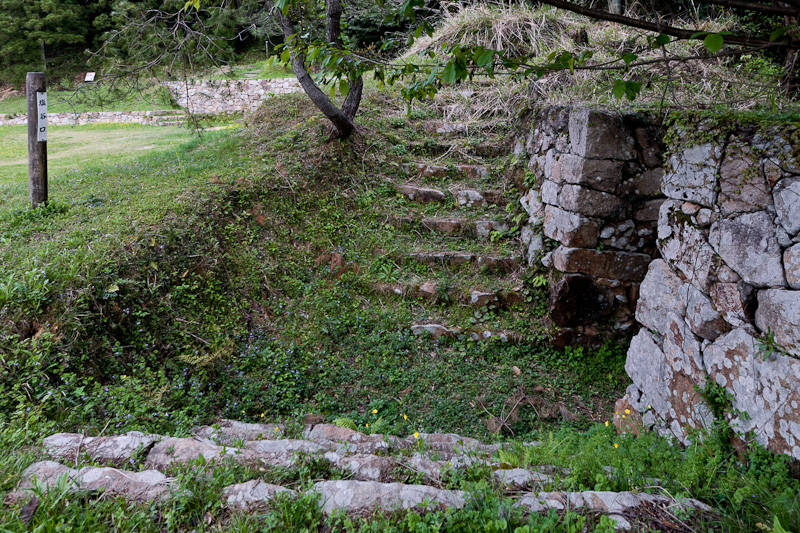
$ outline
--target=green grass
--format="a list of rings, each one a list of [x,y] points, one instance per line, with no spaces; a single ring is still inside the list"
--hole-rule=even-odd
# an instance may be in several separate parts
[[[98,124],[89,126],[51,126],[48,135],[48,173],[50,182],[51,196],[54,200],[65,199],[59,196],[61,176],[67,171],[98,164],[108,165],[126,162],[145,154],[150,154],[172,149],[190,140],[191,134],[188,130],[176,127],[150,126],[130,124]],[[21,207],[27,185],[27,126],[2,126],[0,130],[0,188],[4,189],[0,206],[15,208]]]

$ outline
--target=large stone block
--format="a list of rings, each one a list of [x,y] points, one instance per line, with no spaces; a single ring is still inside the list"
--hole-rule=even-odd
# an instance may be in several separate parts
[[[772,197],[765,177],[759,166],[759,159],[747,145],[738,144],[727,147],[725,156],[720,167],[720,190],[718,200],[722,214],[726,216],[733,214],[761,210],[772,204]]]
[[[775,341],[789,353],[800,357],[800,291],[771,289],[758,292],[758,307],[755,314],[756,325],[763,332],[773,332]],[[800,387],[800,374],[797,373],[798,387]]]
[[[786,286],[786,282],[783,270],[781,248],[778,242],[775,226],[770,215],[763,211],[747,213],[734,218],[724,219],[712,225],[709,237],[710,244],[730,268],[734,270],[746,282],[756,287]]]
[[[792,246],[783,252],[783,261],[787,282],[792,289],[800,289],[800,243]]]
[[[546,236],[558,241],[562,244],[569,247],[593,247],[597,244],[598,228],[595,222],[585,217],[548,204],[545,209],[545,214],[543,231]]]
[[[651,262],[646,275],[640,287],[640,294],[636,308],[636,320],[650,330],[665,332],[668,326],[667,313],[672,312],[679,316],[685,316],[688,297],[688,285],[674,273],[663,259],[656,259]]]
[[[710,341],[714,341],[721,335],[731,330],[731,326],[719,312],[715,308],[711,299],[706,295],[691,285],[687,284],[688,290],[688,297],[686,309],[686,320],[692,331],[698,336]]]
[[[765,360],[759,353],[757,341],[746,328],[737,328],[707,347],[704,352],[704,362],[710,378],[726,388],[733,398],[731,426],[739,433],[753,431],[757,441],[776,452],[789,454],[800,460],[800,386],[797,381],[800,374],[800,360],[780,355],[774,355]]]
[[[698,364],[701,360],[699,356],[699,344],[693,338],[685,323],[671,312],[668,317],[668,324],[663,339],[663,349],[652,333],[643,328],[632,340],[628,352],[625,368],[639,392],[637,403],[643,407],[643,422],[649,426],[654,426],[661,434],[672,434],[684,443],[687,436],[686,426],[694,428],[709,427],[713,419],[710,410],[694,386],[705,383],[705,374]],[[690,354],[680,351],[688,346]]]
[[[572,152],[582,157],[602,159],[630,160],[635,158],[634,142],[631,134],[618,116],[605,112],[587,109],[572,109],[569,116],[569,135]]]
[[[553,252],[552,258],[554,267],[563,272],[587,274],[593,276],[626,281],[642,281],[646,273],[648,265],[652,259],[648,254],[608,251],[601,251],[590,249],[560,247]]]
[[[800,232],[800,178],[787,178],[778,182],[773,191],[775,205],[778,215],[779,222],[789,234],[793,236]]]
[[[671,266],[683,274],[686,280],[702,291],[708,291],[713,272],[720,261],[717,255],[707,240],[707,232],[698,227],[692,220],[681,211],[681,201],[668,200],[661,206],[658,225],[658,246],[662,256]]]
[[[719,312],[726,322],[735,327],[739,327],[751,323],[752,319],[751,303],[755,294],[753,287],[745,282],[740,281],[738,282],[719,282],[711,284],[709,294],[711,298],[715,309]]]
[[[588,159],[572,154],[559,154],[552,165],[552,175],[551,179],[555,182],[562,182],[587,186],[597,190],[614,193],[622,178],[622,172],[623,162],[603,159]]]
[[[541,199],[544,204],[559,206],[558,198],[558,195],[560,190],[560,186],[554,182],[549,180],[544,180],[541,189]]]
[[[664,175],[661,188],[665,195],[675,200],[687,200],[708,207],[713,207],[717,194],[717,177],[719,165],[720,148],[708,142],[707,144],[697,145],[675,153],[670,158],[671,169]]]
[[[585,215],[606,218],[615,214],[621,209],[621,201],[617,196],[607,193],[590,189],[576,185],[568,184],[562,187],[558,197],[558,204],[564,209]]]

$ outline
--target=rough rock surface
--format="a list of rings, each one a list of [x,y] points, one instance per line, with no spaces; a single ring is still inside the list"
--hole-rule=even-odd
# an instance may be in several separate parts
[[[147,457],[145,464],[148,468],[162,470],[167,468],[174,463],[178,464],[196,460],[202,456],[207,461],[216,460],[226,456],[232,456],[240,453],[239,449],[217,445],[209,440],[196,437],[190,438],[176,438],[172,437],[161,441],[152,448]]]
[[[598,232],[597,224],[586,217],[548,204],[545,209],[544,228],[544,234],[548,237],[558,241],[562,244],[569,247],[592,247],[597,244]]]
[[[230,510],[247,512],[254,511],[261,509],[279,493],[283,492],[296,497],[296,491],[279,486],[267,483],[259,479],[233,485],[224,488],[222,495],[223,501]]]
[[[618,280],[641,281],[645,276],[648,265],[652,259],[649,255],[637,253],[606,251],[602,251],[580,248],[568,248],[561,246],[554,251],[552,258],[555,268],[563,272],[576,273],[583,273],[603,278]]]
[[[398,483],[387,483],[352,481],[338,480],[340,481],[323,481],[315,484],[314,489],[320,496],[320,507],[327,514],[343,509],[347,512],[357,514],[370,514],[376,509],[387,511],[414,508],[422,505],[426,502],[430,503],[429,509],[446,508],[462,508],[465,503],[463,491],[450,491],[422,485],[409,485]]]
[[[43,442],[46,451],[54,457],[74,461],[80,453],[85,453],[95,461],[103,463],[121,463],[129,461],[136,452],[144,450],[161,438],[157,435],[148,435],[135,431],[116,436],[87,437],[80,434],[68,433],[60,433],[47,437]]]
[[[579,156],[586,158],[628,160],[635,156],[634,141],[629,131],[624,127],[620,118],[612,114],[588,109],[576,109],[569,114],[569,135],[572,151]]]
[[[524,488],[536,485],[541,485],[554,482],[552,476],[535,471],[519,468],[501,469],[494,471],[494,476],[497,481],[503,485],[509,487]]]
[[[763,332],[773,332],[775,341],[791,355],[800,356],[800,291],[770,289],[758,293],[758,308],[755,315],[756,326]]]
[[[142,502],[161,500],[170,496],[173,481],[160,472],[153,470],[134,472],[105,467],[85,467],[78,470],[69,468],[53,461],[43,461],[31,465],[22,473],[22,479],[15,492],[9,497],[9,501],[20,501],[29,497],[35,481],[52,489],[65,475],[70,492],[74,492],[79,490],[102,491],[113,496],[121,496],[131,501]]]
[[[670,161],[671,171],[665,173],[662,182],[662,190],[668,197],[681,200],[687,200],[708,207],[713,207],[717,197],[717,179],[719,164],[720,148],[712,144],[707,143],[694,146],[672,155]]]
[[[710,243],[716,252],[728,266],[741,276],[744,281],[756,287],[765,287],[784,286],[786,283],[783,269],[781,248],[777,240],[776,229],[771,217],[765,210],[754,213],[746,213],[734,218],[721,220],[712,226],[709,238]]]
[[[270,439],[271,440],[282,438],[284,434],[284,428],[283,424],[260,424],[246,423],[234,420],[222,419],[219,423],[212,426],[202,426],[194,429],[193,434],[198,437],[210,439],[219,444],[228,446],[232,445],[236,442],[242,442],[254,440]]]
[[[779,222],[788,233],[793,236],[800,232],[800,178],[786,178],[777,183],[773,191],[773,194]]]
[[[616,520],[618,529],[631,529],[632,525],[622,514],[628,511],[637,508],[645,504],[654,504],[665,507],[677,505],[686,508],[697,508],[710,511],[709,507],[696,500],[686,500],[678,504],[673,500],[665,496],[650,495],[645,493],[594,491],[584,492],[547,492],[531,493],[522,497],[515,505],[524,507],[534,512],[546,511],[550,509],[562,510],[583,508],[606,514]]]

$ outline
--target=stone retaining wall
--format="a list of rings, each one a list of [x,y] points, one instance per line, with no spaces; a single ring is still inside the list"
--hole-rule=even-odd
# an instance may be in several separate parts
[[[772,450],[800,458],[800,249],[800,129],[796,126],[763,126],[710,123],[692,125],[686,133],[676,129],[661,188],[668,198],[659,210],[657,244],[663,258],[651,263],[641,287],[635,319],[643,326],[634,338],[628,352],[626,370],[634,381],[618,404],[618,413],[627,409],[646,426],[686,441],[692,428],[708,427],[715,419],[702,391],[711,381],[724,388],[732,403],[724,415],[740,436],[752,432],[756,440]]]
[[[186,83],[181,81],[163,83],[180,106],[187,109],[192,113],[205,114],[216,114],[234,111],[253,111],[266,99],[271,95],[291,93],[301,91],[300,83],[294,78],[281,78],[283,79],[210,80]]]
[[[531,217],[522,234],[530,265],[543,255],[545,236],[558,242],[557,248],[544,256],[544,263],[560,273],[551,285],[550,316],[559,330],[552,341],[559,345],[587,345],[602,342],[604,335],[594,324],[602,317],[609,317],[617,332],[626,331],[633,327],[633,315],[640,285],[650,262],[656,253],[656,223],[663,198],[659,188],[662,174],[662,150],[653,127],[639,117],[589,109],[549,108],[536,113],[532,120],[532,127],[523,144],[519,141],[515,151],[530,155],[529,169],[535,177],[534,184],[520,202]]]
[[[117,111],[101,112],[65,113],[48,113],[48,124],[60,126],[65,125],[83,125],[99,123],[125,123],[156,124],[168,119],[168,115],[178,113],[174,110],[166,111]],[[27,125],[27,114],[22,114],[4,118],[0,116],[0,125]]]

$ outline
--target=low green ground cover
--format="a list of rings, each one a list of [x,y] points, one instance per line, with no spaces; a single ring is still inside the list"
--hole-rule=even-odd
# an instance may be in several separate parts
[[[42,436],[61,430],[82,430],[90,434],[142,430],[177,435],[220,416],[248,421],[285,419],[299,427],[306,415],[349,419],[361,430],[405,435],[417,431],[452,431],[486,440],[506,439],[543,440],[546,444],[535,458],[520,448],[502,459],[511,465],[547,462],[576,469],[561,488],[646,489],[646,477],[664,477],[678,494],[700,498],[722,510],[721,524],[773,527],[773,516],[786,527],[797,527],[798,490],[785,462],[756,447],[740,456],[718,439],[707,438],[689,452],[655,437],[618,437],[603,424],[628,382],[623,369],[624,349],[613,344],[597,351],[549,348],[543,331],[544,291],[537,280],[525,280],[526,301],[502,315],[491,309],[463,312],[494,328],[520,330],[526,338],[521,344],[416,337],[407,329],[412,322],[438,315],[445,303],[376,295],[372,284],[382,280],[408,240],[386,222],[386,206],[396,200],[389,179],[400,179],[403,161],[387,148],[397,143],[385,136],[387,115],[402,113],[383,94],[370,92],[363,109],[364,134],[344,142],[329,142],[326,124],[299,94],[277,98],[244,130],[223,130],[180,142],[163,139],[159,153],[55,172],[50,206],[30,211],[23,186],[9,186],[0,210],[0,446],[0,493],[10,490],[35,455],[32,447]],[[50,511],[36,516],[42,530],[87,531],[114,525],[119,530],[227,530],[238,531],[323,529],[421,531],[434,530],[581,531],[581,516],[524,517],[509,510],[507,501],[467,471],[451,481],[483,497],[465,511],[402,514],[365,523],[322,518],[307,501],[283,502],[263,517],[230,517],[221,510],[218,496],[231,471],[199,469],[180,474],[193,493],[167,505],[137,506],[117,501],[48,496],[42,500]],[[286,475],[301,487],[316,477],[313,470],[301,469],[288,473],[250,473],[259,476]],[[0,524],[8,531],[22,530],[18,509],[5,509]],[[510,404],[522,395],[532,400],[510,417]],[[602,466],[614,466],[617,476],[598,478]],[[504,421],[498,435],[488,430],[491,419]],[[342,260],[332,268],[334,253]]]
[[[184,143],[190,138],[191,133],[184,128],[168,126],[149,126],[134,124],[97,124],[89,126],[51,126],[48,135],[48,167],[54,198],[58,198],[60,185],[59,179],[66,171],[91,166],[114,164],[132,160],[143,155],[167,150]],[[19,208],[20,191],[27,187],[28,164],[27,157],[27,126],[0,126],[0,187],[11,189],[0,200],[0,205],[7,205],[13,208]]]

